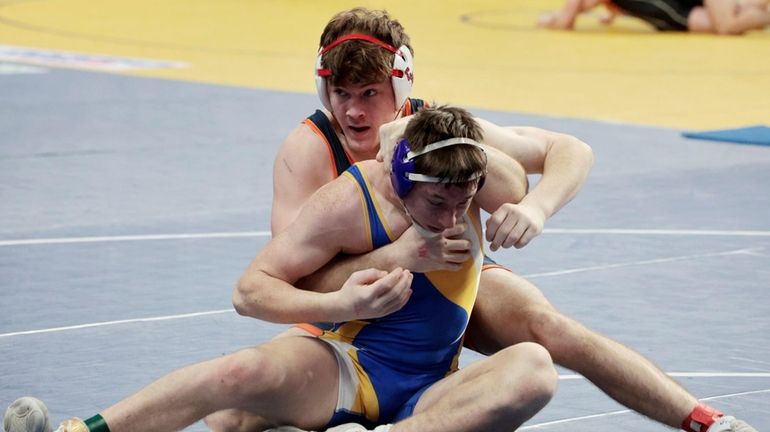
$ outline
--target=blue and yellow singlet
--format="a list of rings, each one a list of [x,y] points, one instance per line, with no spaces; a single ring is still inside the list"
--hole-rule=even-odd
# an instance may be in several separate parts
[[[479,221],[466,214],[464,218],[469,227],[463,235],[472,243],[472,257],[457,271],[440,271],[413,274],[412,294],[406,305],[398,311],[381,318],[338,323],[319,336],[347,355],[343,362],[353,367],[351,394],[344,394],[342,382],[339,403],[332,424],[348,421],[379,423],[393,422],[409,416],[420,395],[427,387],[456,370],[463,337],[476,296],[483,259],[481,244],[482,233]],[[373,250],[392,242],[394,237],[380,210],[380,206],[370,190],[370,184],[360,164],[355,164],[342,175],[358,186]]]

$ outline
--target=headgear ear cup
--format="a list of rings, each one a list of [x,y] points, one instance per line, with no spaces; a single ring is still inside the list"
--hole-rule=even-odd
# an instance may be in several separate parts
[[[330,111],[332,110],[329,96],[327,90],[326,79],[331,75],[331,71],[323,67],[323,55],[342,42],[349,40],[362,40],[378,45],[394,54],[393,66],[391,72],[391,82],[393,89],[396,108],[397,110],[401,108],[411,93],[414,79],[414,71],[413,58],[410,50],[406,45],[402,45],[398,50],[389,44],[382,41],[372,36],[364,34],[349,34],[339,38],[320,49],[316,59],[314,74],[318,96],[325,108]]]
[[[326,86],[326,78],[331,75],[329,70],[322,67],[322,58],[324,50],[322,47],[318,53],[315,65],[314,74],[318,96],[326,110],[332,111],[331,105]]]
[[[462,144],[472,145],[480,149],[484,152],[480,144],[474,140],[462,137],[456,137],[435,142],[427,145],[421,151],[411,152],[408,141],[404,138],[400,139],[395,147],[391,163],[391,183],[398,197],[402,199],[406,197],[414,185],[417,181],[422,182],[439,183],[446,182],[442,178],[423,175],[415,172],[415,158],[436,150],[450,146]],[[467,179],[469,181],[474,179],[478,179],[477,190],[480,190],[484,183],[486,174],[482,173],[475,177]],[[484,154],[486,161],[486,154]]]
[[[391,182],[396,193],[400,198],[404,198],[410,191],[414,184],[414,182],[408,178],[409,173],[413,173],[415,169],[414,165],[415,161],[407,156],[410,151],[407,139],[401,139],[397,144],[393,154],[391,165]]]
[[[404,45],[399,48],[394,57],[392,77],[392,86],[394,91],[396,108],[400,109],[404,104],[411,93],[412,88],[414,81],[414,71],[413,58],[411,52],[408,47]]]

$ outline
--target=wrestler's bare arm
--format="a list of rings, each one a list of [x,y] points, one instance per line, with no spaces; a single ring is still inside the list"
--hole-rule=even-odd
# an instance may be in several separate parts
[[[406,230],[396,242],[405,241],[413,249],[403,248],[401,258],[404,262],[400,266],[415,272],[422,273],[433,270],[458,270],[471,255],[470,244],[467,240],[454,238],[461,235],[467,227],[461,223],[454,227],[444,231],[443,235],[430,238],[425,238],[412,227]],[[485,193],[478,196],[476,202],[481,208],[495,214],[498,218],[503,219],[510,216],[510,208],[504,208],[500,203],[518,203],[527,192],[527,181],[526,174],[519,163],[494,148],[487,150],[488,160],[488,174],[482,189]],[[340,286],[345,275],[369,265],[375,265],[376,254],[367,254],[363,256],[339,256],[321,272],[317,272],[304,279],[303,284],[312,288],[329,287]],[[492,231],[502,238],[508,238],[510,227],[501,225],[499,233],[497,227]],[[373,169],[383,170],[380,165]]]
[[[436,238],[429,241],[421,237],[414,228],[410,228],[394,243],[364,254],[352,256],[339,256],[310,275],[296,281],[296,285],[308,290],[327,292],[338,290],[352,272],[368,268],[375,268],[389,270],[408,267],[423,271],[457,267],[470,256],[465,243],[451,241],[439,243],[441,239]],[[274,163],[273,182],[272,232],[275,237],[283,231],[297,216],[305,203],[316,190],[332,180],[329,158],[325,143],[303,123],[297,127],[286,139],[279,150]],[[426,255],[421,251],[432,251],[433,253]],[[355,202],[360,206],[360,202],[356,198]]]
[[[583,184],[593,164],[593,154],[590,146],[573,136],[532,127],[502,127],[480,118],[475,118],[484,131],[483,144],[496,148],[522,165],[527,174],[542,174],[542,178],[519,203],[534,207],[545,218],[552,216],[575,196]],[[381,147],[376,159],[389,162],[398,139],[402,134],[410,118],[405,118],[380,126],[380,139]]]
[[[552,216],[575,196],[582,186],[593,164],[593,154],[590,146],[573,136],[532,127],[501,127],[482,119],[477,119],[484,130],[484,143],[497,148],[510,157],[521,163],[528,174],[541,173],[542,177],[521,201],[520,205],[529,207],[542,214],[544,220]]]
[[[349,283],[337,292],[320,293],[298,289],[292,284],[298,279],[315,271],[341,252],[360,253],[366,251],[369,247],[356,188],[348,179],[340,178],[323,187],[309,199],[296,218],[285,230],[272,239],[264,249],[257,255],[239,280],[233,295],[233,303],[240,314],[275,322],[288,323],[311,321],[337,322],[382,316],[402,306],[407,301],[410,290],[405,284],[411,276],[399,268],[389,273],[375,270],[359,273],[349,279]]]
[[[282,144],[275,158],[273,168],[273,196],[271,216],[271,229],[274,236],[281,232],[295,220],[305,202],[309,199],[312,194],[334,178],[329,166],[329,158],[325,143],[306,125],[300,124],[289,134]]]
[[[509,201],[504,212],[493,214],[487,223],[486,236],[492,250],[502,247],[524,247],[534,238],[542,232],[545,221],[572,199],[582,186],[593,163],[592,150],[587,144],[572,136],[531,127],[502,127],[485,120],[476,118],[484,133],[483,143],[498,149],[511,158],[522,164],[528,174],[541,173],[542,177],[535,187],[519,202]],[[378,160],[385,161],[390,160],[398,138],[402,136],[409,119],[405,118],[380,126],[380,151],[377,156]]]

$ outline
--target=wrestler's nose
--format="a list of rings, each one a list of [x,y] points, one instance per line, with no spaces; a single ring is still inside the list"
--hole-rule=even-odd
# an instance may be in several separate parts
[[[449,209],[438,212],[436,220],[442,229],[446,229],[454,227],[457,221],[457,214],[452,210]]]
[[[354,119],[359,119],[364,116],[365,112],[360,104],[356,101],[351,101],[348,105],[346,110],[346,114],[349,118]]]

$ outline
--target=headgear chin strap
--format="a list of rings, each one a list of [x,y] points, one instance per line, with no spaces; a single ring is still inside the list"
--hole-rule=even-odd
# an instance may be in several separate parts
[[[414,80],[414,68],[412,54],[407,46],[403,45],[397,49],[391,45],[372,36],[364,34],[354,33],[340,37],[324,47],[320,48],[316,61],[314,73],[318,95],[324,107],[330,111],[332,111],[325,78],[332,76],[331,70],[324,68],[322,61],[324,55],[339,44],[349,40],[360,40],[373,43],[395,54],[391,74],[391,82],[394,93],[396,110],[400,109],[410,95]]]
[[[469,138],[460,137],[458,138],[452,138],[432,143],[426,146],[422,150],[415,152],[411,152],[407,139],[401,139],[396,146],[393,156],[391,168],[391,182],[397,195],[403,199],[411,190],[415,182],[444,183],[449,183],[448,179],[415,173],[415,164],[414,159],[427,153],[443,148],[456,145],[472,145],[479,148],[483,151],[483,147],[477,142]],[[478,173],[477,175],[463,180],[468,181],[479,180],[479,190],[483,184],[484,178],[484,173]]]

